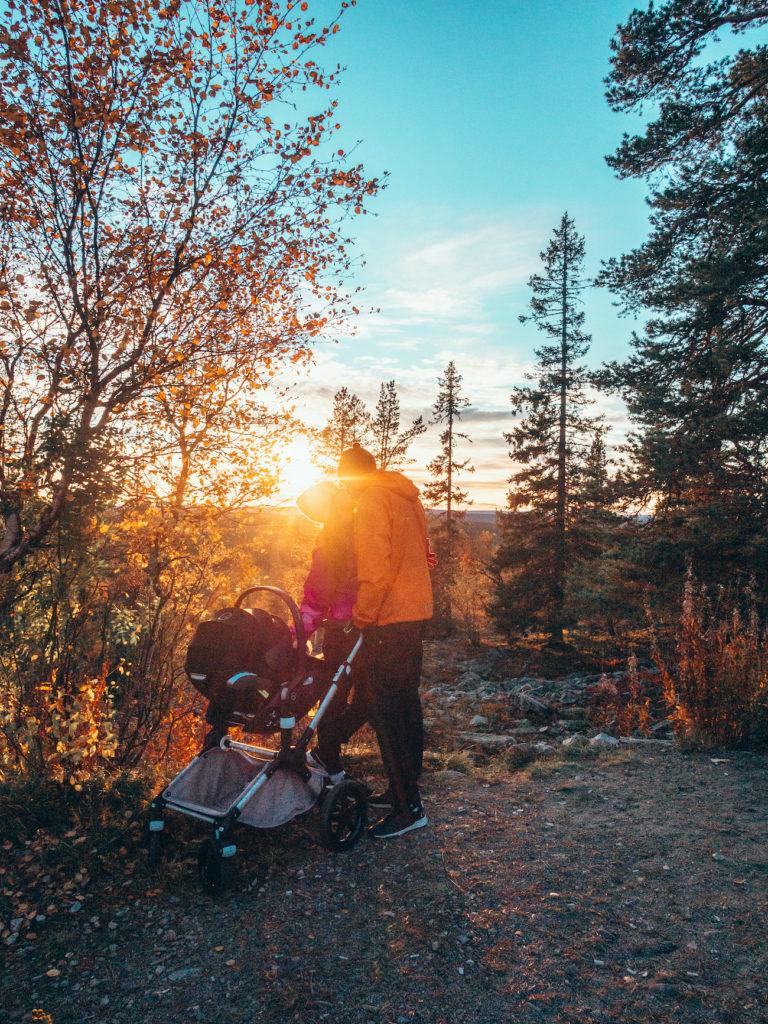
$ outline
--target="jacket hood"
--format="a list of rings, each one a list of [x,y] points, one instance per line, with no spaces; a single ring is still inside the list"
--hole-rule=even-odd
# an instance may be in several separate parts
[[[402,473],[393,471],[377,471],[371,478],[371,482],[369,486],[382,488],[394,493],[404,499],[414,502],[418,499],[420,492],[418,487]]]
[[[318,523],[326,524],[335,517],[351,516],[353,509],[352,501],[339,487],[329,481],[324,481],[306,490],[300,495],[296,502],[298,509],[309,519]]]

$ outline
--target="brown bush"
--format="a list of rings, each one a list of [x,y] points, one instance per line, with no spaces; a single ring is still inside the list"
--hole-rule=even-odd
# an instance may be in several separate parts
[[[736,747],[746,744],[764,718],[768,704],[768,634],[761,628],[756,600],[752,591],[748,591],[741,600],[728,606],[721,600],[714,600],[689,570],[685,583],[681,617],[671,655],[664,655],[657,631],[652,629],[652,655],[662,675],[663,690],[678,737],[685,745],[696,747]]]

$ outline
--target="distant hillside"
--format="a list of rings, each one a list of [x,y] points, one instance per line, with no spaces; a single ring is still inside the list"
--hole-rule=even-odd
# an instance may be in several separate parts
[[[497,532],[497,512],[494,510],[468,510],[463,515],[463,524],[472,532],[490,531],[494,533]],[[441,510],[437,509],[431,509],[427,513],[430,518],[439,516],[445,513]]]

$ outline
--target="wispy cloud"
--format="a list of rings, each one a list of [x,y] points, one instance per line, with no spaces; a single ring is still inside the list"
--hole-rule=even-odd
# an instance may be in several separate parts
[[[539,232],[531,226],[507,220],[451,234],[425,245],[419,244],[405,250],[400,261],[403,282],[385,289],[381,298],[382,309],[390,313],[397,311],[444,320],[473,317],[483,314],[486,302],[491,295],[518,287],[527,280],[540,240]]]

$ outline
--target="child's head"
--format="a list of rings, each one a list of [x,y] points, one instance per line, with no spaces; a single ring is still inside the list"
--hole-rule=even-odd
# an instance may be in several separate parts
[[[325,525],[335,518],[344,516],[352,513],[352,505],[349,496],[345,494],[343,490],[330,481],[324,481],[310,488],[299,496],[296,503],[300,511],[308,518],[314,522]]]

